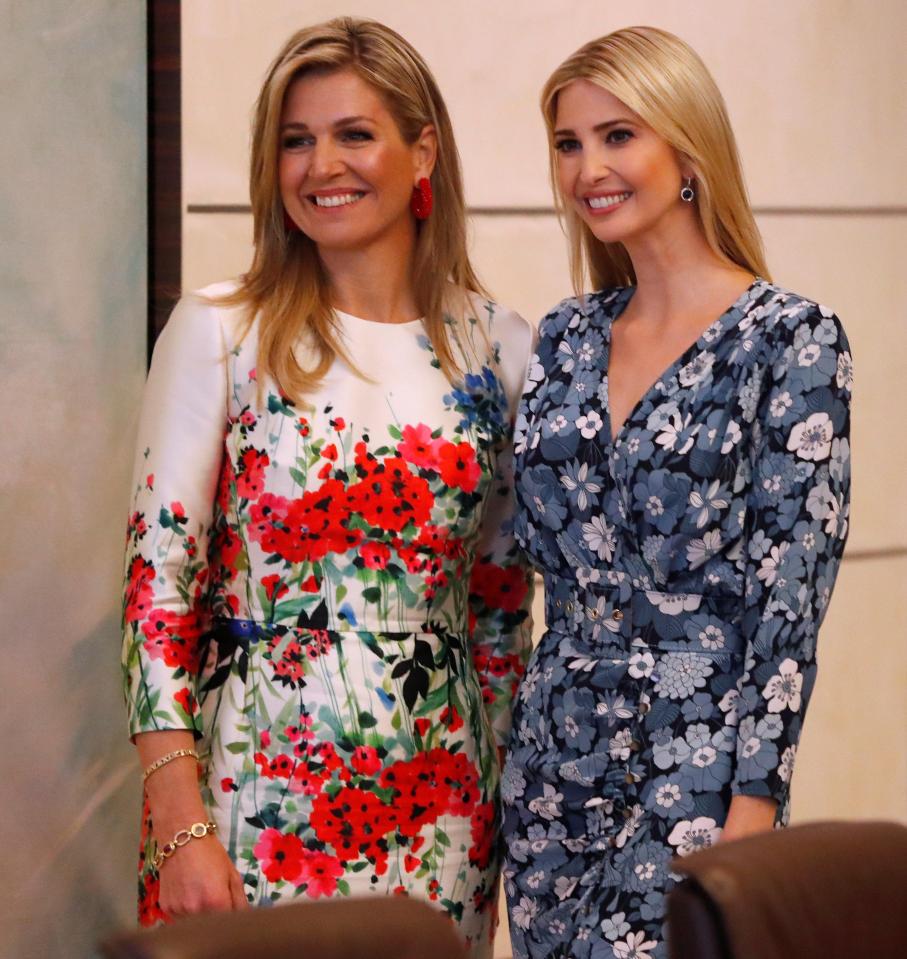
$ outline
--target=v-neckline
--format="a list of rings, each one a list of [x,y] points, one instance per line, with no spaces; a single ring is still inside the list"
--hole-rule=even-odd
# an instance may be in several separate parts
[[[615,305],[617,309],[610,316],[606,331],[606,360],[604,392],[607,434],[611,448],[615,447],[623,434],[651,393],[677,369],[688,362],[688,357],[704,351],[706,347],[714,344],[725,332],[730,320],[749,300],[757,286],[765,282],[757,276],[734,302],[703,330],[694,342],[668,365],[652,382],[637,399],[616,431],[613,424],[610,391],[610,375],[613,326],[627,308],[635,293],[636,287],[627,287]],[[741,314],[734,325],[739,325]]]

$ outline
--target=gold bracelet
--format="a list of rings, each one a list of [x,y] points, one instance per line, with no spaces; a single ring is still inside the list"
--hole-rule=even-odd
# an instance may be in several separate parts
[[[158,846],[155,840],[155,851],[151,859],[151,863],[155,870],[159,870],[166,859],[170,857],[181,847],[189,843],[191,839],[200,839],[217,830],[217,824],[213,821],[193,823],[189,828],[178,831],[172,840],[162,846]]]
[[[181,748],[168,753],[151,763],[143,772],[142,779],[143,783],[147,780],[150,775],[170,762],[178,758],[185,757],[191,757],[198,761],[199,757],[195,749],[189,748]]]

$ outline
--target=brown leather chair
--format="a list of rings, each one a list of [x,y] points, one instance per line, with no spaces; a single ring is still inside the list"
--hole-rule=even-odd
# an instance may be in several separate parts
[[[163,927],[116,936],[101,945],[101,953],[109,959],[295,959],[465,959],[465,949],[448,917],[424,903],[413,899],[377,897],[290,905],[229,913],[215,913],[190,917]]]
[[[852,959],[856,956],[907,957],[907,826],[884,822],[833,822],[807,824],[723,844],[674,862],[673,869],[687,878],[668,895],[668,938],[670,959]]]

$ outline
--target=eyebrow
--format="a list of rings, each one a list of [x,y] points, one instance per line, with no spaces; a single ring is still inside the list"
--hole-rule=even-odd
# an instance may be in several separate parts
[[[615,126],[622,125],[634,125],[632,120],[621,118],[603,122],[593,127],[593,132],[601,132]],[[562,129],[554,131],[554,136],[576,135],[572,129]]]
[[[362,116],[348,116],[340,119],[334,122],[333,127],[342,127],[364,122],[375,122],[368,117]],[[309,128],[307,124],[303,122],[288,122],[281,126],[281,131],[292,130],[308,130]]]

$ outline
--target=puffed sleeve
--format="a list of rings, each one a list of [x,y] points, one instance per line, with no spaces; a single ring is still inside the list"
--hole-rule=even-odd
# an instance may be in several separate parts
[[[144,394],[137,439],[132,507],[128,523],[123,618],[122,664],[130,735],[153,730],[186,729],[200,735],[196,690],[200,637],[204,629],[203,601],[207,574],[207,547],[223,450],[227,405],[226,348],[216,308],[192,296],[181,299],[157,342]]]
[[[513,483],[513,424],[533,339],[531,327],[518,315],[507,312],[491,327],[494,338],[500,345],[500,374],[508,408],[508,429],[499,446],[495,473],[486,504],[481,534],[470,579],[469,602],[473,655],[489,717],[497,745],[505,746],[509,736],[513,698],[531,652],[532,632],[531,610],[534,578],[527,560],[515,541],[513,526],[515,503]]]
[[[746,518],[745,670],[739,683],[737,753],[734,794],[772,797],[779,802],[778,821],[786,821],[790,782],[803,719],[816,677],[816,638],[829,603],[848,532],[850,480],[849,434],[852,369],[848,340],[837,318],[829,309],[805,302],[801,308],[785,309],[771,337],[774,344],[754,428],[753,477]]]

